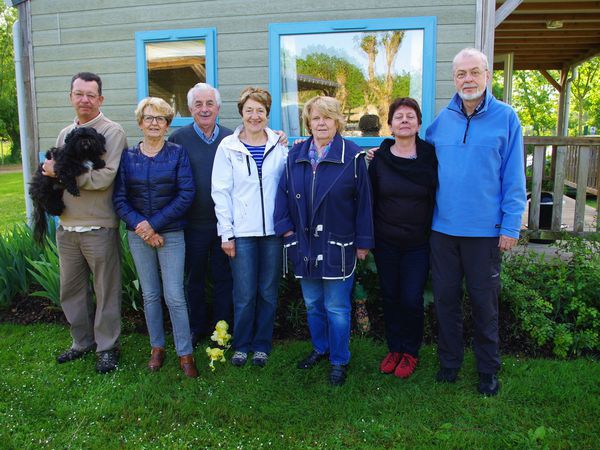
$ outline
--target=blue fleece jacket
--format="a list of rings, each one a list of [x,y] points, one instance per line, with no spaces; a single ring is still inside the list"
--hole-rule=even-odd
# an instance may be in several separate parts
[[[518,237],[526,201],[522,131],[517,115],[510,106],[497,100],[488,91],[483,102],[469,118],[462,110],[462,101],[457,93],[445,109],[441,112],[426,132],[426,140],[435,146],[438,163],[438,176],[439,180],[432,226],[432,230],[454,236],[477,237],[494,237],[500,234],[514,238]]]

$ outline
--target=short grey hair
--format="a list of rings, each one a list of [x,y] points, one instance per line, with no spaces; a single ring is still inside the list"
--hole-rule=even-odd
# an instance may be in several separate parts
[[[213,91],[218,106],[221,107],[221,97],[219,91],[214,87],[209,84],[205,83],[197,83],[188,91],[187,96],[188,108],[192,108],[194,101],[194,96],[196,92],[209,91]]]
[[[465,56],[473,56],[478,57],[482,60],[485,70],[489,70],[488,58],[484,53],[479,50],[475,48],[464,48],[457,53],[453,60],[452,65],[452,73],[454,74],[456,68],[456,64],[459,59]]]

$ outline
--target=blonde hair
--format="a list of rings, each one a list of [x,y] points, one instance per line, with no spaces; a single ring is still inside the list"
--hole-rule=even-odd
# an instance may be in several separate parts
[[[162,98],[154,97],[148,97],[141,100],[138,104],[135,110],[135,116],[138,124],[141,124],[143,119],[144,111],[146,107],[152,107],[162,115],[166,117],[168,126],[171,123],[175,113],[174,109],[164,100]]]
[[[302,114],[302,119],[306,128],[312,136],[312,131],[310,128],[311,115],[315,109],[316,110],[325,117],[335,120],[338,133],[340,133],[344,130],[345,124],[345,118],[342,113],[339,101],[334,98],[326,96],[317,96],[310,99],[304,106]]]
[[[255,101],[259,103],[265,107],[267,115],[268,117],[270,112],[271,104],[271,96],[269,92],[261,88],[251,87],[247,87],[241,93],[237,103],[238,109],[240,116],[243,116],[242,110],[245,103],[250,99]]]

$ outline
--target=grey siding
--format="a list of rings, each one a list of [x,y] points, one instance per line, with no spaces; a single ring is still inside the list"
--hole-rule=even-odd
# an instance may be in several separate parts
[[[68,102],[69,80],[74,73],[85,70],[98,73],[103,79],[105,100],[103,110],[107,116],[123,125],[132,144],[141,136],[132,115],[137,100],[135,67],[136,63],[134,32],[167,29],[216,27],[217,33],[217,76],[224,103],[221,112],[221,123],[232,128],[240,122],[235,105],[238,94],[247,84],[269,88],[268,29],[269,23],[422,16],[437,16],[436,112],[443,107],[454,92],[450,69],[452,57],[462,47],[475,45],[476,0],[381,0],[374,2],[359,0],[306,0],[302,2],[283,0],[258,1],[236,0],[165,1],[161,0],[33,0],[31,4],[36,92],[39,124],[40,148],[44,149],[54,143],[58,131],[73,119],[73,111]]]

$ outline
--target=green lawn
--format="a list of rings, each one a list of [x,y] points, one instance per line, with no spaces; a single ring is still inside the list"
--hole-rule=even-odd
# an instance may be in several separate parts
[[[326,384],[327,364],[322,364],[309,372],[297,370],[294,363],[311,348],[308,342],[277,342],[268,365],[263,370],[249,365],[241,369],[219,363],[214,374],[208,370],[206,357],[201,347],[195,352],[202,375],[197,379],[185,379],[178,368],[171,343],[165,367],[159,373],[150,373],[144,368],[149,352],[147,336],[129,334],[122,337],[122,362],[117,372],[103,376],[94,374],[94,356],[63,365],[54,363],[54,356],[70,344],[67,328],[54,325],[21,326],[4,324],[0,326],[0,441],[3,448],[199,448],[203,447],[246,448],[432,448],[597,448],[600,411],[600,365],[595,361],[583,358],[573,361],[532,360],[505,356],[501,374],[502,390],[496,398],[485,398],[475,392],[476,379],[472,354],[468,353],[460,380],[455,385],[440,385],[433,381],[437,365],[434,347],[424,347],[416,374],[407,381],[377,373],[378,362],[385,352],[384,344],[355,337],[351,347],[353,355],[347,384],[333,389]]]
[[[22,173],[0,173],[0,230],[10,227],[15,223],[24,221],[26,217],[25,208],[24,193],[23,178]]]

